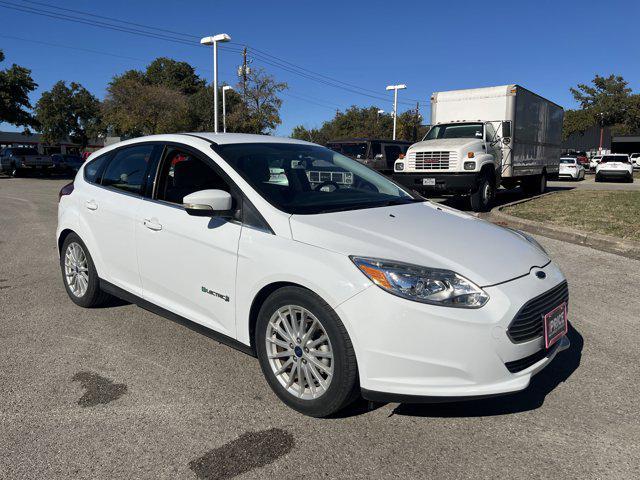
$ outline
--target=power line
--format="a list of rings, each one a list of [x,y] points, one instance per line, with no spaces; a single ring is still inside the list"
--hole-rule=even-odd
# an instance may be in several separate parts
[[[375,91],[354,85],[304,68],[254,47],[249,47],[257,60],[265,64],[322,84],[347,91],[351,93],[375,99],[386,103],[391,101]],[[66,21],[79,23],[98,28],[103,28],[150,38],[168,41],[185,45],[195,48],[201,47],[192,41],[164,34],[160,34],[100,21],[93,21],[64,13],[59,13],[54,11],[40,10],[24,5],[20,5],[2,0],[0,3],[0,7],[18,11]],[[197,36],[126,21],[82,11],[60,7],[32,0],[22,0],[25,2],[50,8],[79,14],[96,18],[101,18],[150,30],[158,30],[185,37],[198,38]],[[240,49],[229,46],[220,47],[226,50],[240,54]],[[413,105],[408,101],[397,102],[404,105]],[[66,45],[62,48],[71,48]],[[230,42],[235,45],[241,44]],[[113,54],[101,53],[114,56]]]
[[[199,39],[200,37],[195,35],[182,32],[178,32],[166,29],[161,27],[149,26],[133,22],[122,20],[117,18],[100,15],[82,11],[57,6],[42,2],[31,0],[22,0],[22,2],[28,3],[55,9],[92,17],[113,21],[150,30],[156,30],[194,39]]]

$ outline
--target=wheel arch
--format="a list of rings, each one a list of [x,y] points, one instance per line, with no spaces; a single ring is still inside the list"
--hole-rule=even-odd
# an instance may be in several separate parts
[[[294,282],[286,281],[276,281],[263,286],[256,294],[253,298],[249,312],[248,322],[248,326],[250,346],[254,353],[256,352],[255,339],[255,330],[259,312],[261,307],[269,296],[276,291],[286,287],[298,287],[312,292],[312,290],[305,286]]]
[[[77,235],[77,233],[71,229],[69,228],[64,228],[60,233],[58,237],[57,243],[58,245],[58,252],[61,253],[62,247],[66,238],[67,238],[69,234],[73,233]]]

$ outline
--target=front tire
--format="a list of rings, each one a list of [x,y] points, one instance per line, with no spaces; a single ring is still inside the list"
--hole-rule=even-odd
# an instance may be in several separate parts
[[[87,308],[98,306],[104,303],[110,296],[101,290],[99,285],[100,281],[95,266],[87,248],[78,235],[71,233],[65,239],[60,254],[60,264],[65,288],[72,301],[78,305]]]
[[[359,396],[358,371],[354,349],[343,324],[333,309],[312,291],[299,287],[284,287],[271,294],[261,307],[256,324],[255,343],[258,358],[264,375],[271,388],[286,405],[303,414],[315,417],[326,417],[342,409],[354,401]]]
[[[495,183],[489,175],[485,175],[481,181],[479,188],[470,195],[470,201],[471,207],[474,212],[485,212],[491,209],[495,196]]]

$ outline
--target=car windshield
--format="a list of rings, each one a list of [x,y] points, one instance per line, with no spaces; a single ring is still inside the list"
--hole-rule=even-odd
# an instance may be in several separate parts
[[[313,214],[378,207],[424,201],[421,197],[414,196],[380,174],[343,155],[320,146],[288,143],[246,143],[215,146],[215,151],[251,185],[260,195],[277,208],[291,214]]]
[[[483,123],[466,123],[464,124],[445,124],[432,127],[424,138],[424,140],[442,139],[451,138],[483,138]]]
[[[12,148],[11,150],[14,155],[28,156],[29,155],[39,155],[38,151],[34,148]]]
[[[601,163],[616,162],[628,162],[628,156],[624,155],[606,155],[602,157]]]
[[[575,159],[571,158],[561,158],[560,161],[561,164],[570,164],[575,165],[576,161]]]
[[[630,158],[638,158],[640,157],[640,153],[635,153],[631,154]]]
[[[367,153],[367,143],[329,143],[328,146],[330,149],[338,152],[350,157],[357,158],[364,158]]]

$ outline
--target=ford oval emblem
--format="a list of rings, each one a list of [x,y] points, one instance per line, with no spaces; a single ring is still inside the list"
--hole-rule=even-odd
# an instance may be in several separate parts
[[[537,271],[535,275],[540,279],[545,279],[546,277],[546,273],[543,271]]]

